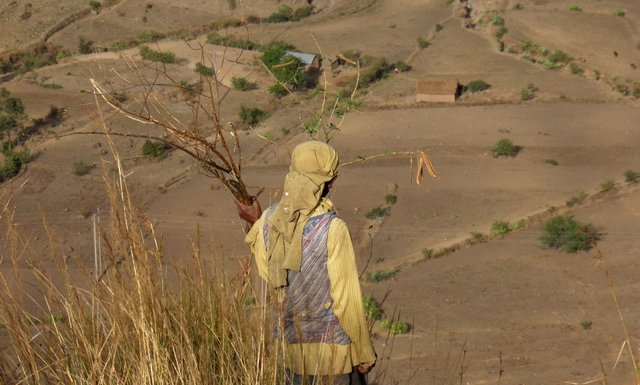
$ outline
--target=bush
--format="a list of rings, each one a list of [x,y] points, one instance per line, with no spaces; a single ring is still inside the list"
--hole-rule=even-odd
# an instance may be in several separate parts
[[[575,63],[570,63],[570,70],[572,74],[583,76],[585,71],[584,70],[584,69]]]
[[[620,8],[615,8],[617,9],[614,9],[613,13],[615,16],[624,17],[626,15],[626,11],[624,9]]]
[[[393,194],[389,194],[385,196],[385,202],[388,204],[395,204],[397,201],[397,196]]]
[[[394,321],[388,320],[383,320],[380,324],[382,328],[386,330],[390,330],[393,334],[404,334],[408,333],[410,329],[410,325],[409,324],[399,320]]]
[[[439,32],[445,27],[441,24],[436,24],[435,29],[436,32]]]
[[[93,53],[93,42],[89,41],[82,37],[80,37],[79,40],[79,50],[80,54],[89,54]]]
[[[582,8],[580,6],[576,4],[573,4],[569,6],[569,10],[571,11],[578,12],[582,12]]]
[[[587,192],[582,191],[578,195],[571,198],[566,202],[567,207],[572,207],[579,204],[582,204],[588,196]]]
[[[78,176],[82,176],[88,174],[90,171],[92,167],[88,165],[82,161],[76,161],[72,163],[72,173]]]
[[[553,159],[546,159],[543,161],[547,164],[554,166],[558,166],[559,164],[559,162],[557,160]]]
[[[232,77],[231,81],[233,89],[240,91],[246,91],[253,90],[257,88],[257,84],[249,81],[244,78]]]
[[[289,21],[293,19],[293,9],[290,7],[285,5],[281,5],[276,12],[272,14],[267,18],[267,22],[276,23],[281,22],[285,22]]]
[[[367,274],[367,281],[370,282],[378,282],[389,279],[394,277],[398,271],[396,268],[390,268],[392,269],[381,271],[377,271],[371,272]]]
[[[629,169],[624,172],[625,181],[629,183],[635,183],[639,181],[640,179],[640,174],[637,172],[633,170]]]
[[[157,41],[166,37],[166,35],[162,33],[154,31],[144,31],[146,32],[139,33],[137,36],[137,42],[140,44],[153,42]]]
[[[387,213],[387,209],[379,206],[372,209],[365,214],[366,219],[374,220],[379,218],[383,218]]]
[[[497,26],[503,26],[505,25],[505,21],[504,17],[498,14],[496,14],[492,17],[491,24]]]
[[[146,46],[140,46],[140,54],[143,60],[147,60],[169,64],[176,63],[177,61],[175,54],[171,52],[163,52],[151,49]]]
[[[497,29],[495,36],[498,39],[502,39],[504,36],[508,31],[507,27],[501,26]]]
[[[401,72],[406,72],[410,70],[411,70],[411,66],[401,60],[398,60],[394,65],[397,70]]]
[[[428,48],[430,44],[430,42],[422,37],[418,37],[417,39],[418,45],[419,47],[425,49],[423,48]]]
[[[379,303],[372,297],[367,295],[363,295],[363,303],[365,316],[367,320],[372,321],[381,319],[382,315],[383,315],[383,311]]]
[[[217,45],[221,45],[235,48],[251,50],[263,48],[259,44],[250,40],[246,39],[242,39],[236,38],[232,36],[222,36],[216,33],[212,33],[207,36],[207,43]]]
[[[289,92],[288,91],[283,85],[279,83],[274,84],[268,88],[268,92],[279,98],[286,96]]]
[[[112,44],[112,49],[115,51],[121,51],[126,49],[127,47],[126,43],[121,41],[118,41]]]
[[[583,250],[588,250],[592,247],[592,243],[600,238],[592,225],[579,222],[571,216],[561,215],[550,218],[543,226],[543,233],[540,240],[544,245],[551,248],[560,249],[566,252],[574,253]]]
[[[511,229],[509,223],[505,221],[504,221],[499,220],[494,222],[491,228],[491,235],[494,236],[503,236],[511,232]]]
[[[197,63],[196,63],[194,71],[203,76],[212,77],[214,74],[214,69],[205,65],[200,62]]]
[[[168,152],[171,148],[164,142],[160,141],[156,141],[146,140],[143,145],[142,150],[142,155],[146,157],[158,159],[163,159],[168,156]]]
[[[267,113],[263,110],[258,108],[250,108],[242,104],[239,114],[240,119],[245,123],[251,125],[255,125],[261,120],[267,117]]]
[[[3,135],[4,130],[5,131],[9,131],[17,127],[18,127],[18,123],[16,119],[13,115],[0,114],[0,135]]]
[[[14,97],[9,97],[4,100],[2,108],[5,112],[11,115],[16,115],[23,114],[25,110],[24,104],[21,99]]]
[[[513,157],[517,155],[519,148],[513,144],[511,140],[505,138],[498,141],[497,143],[491,151],[494,157]]]
[[[492,86],[483,80],[473,80],[469,82],[467,87],[470,92],[475,93],[483,91],[488,89]]]
[[[612,190],[615,186],[615,182],[612,180],[607,180],[605,181],[604,181],[600,184],[601,192],[607,192]]]
[[[100,8],[101,4],[99,1],[94,0],[90,0],[89,2],[89,6],[95,11],[99,8]]]
[[[573,60],[569,55],[564,52],[560,50],[554,50],[549,56],[549,61],[554,64],[567,64]]]
[[[520,97],[522,101],[527,101],[532,100],[535,96],[534,92],[529,89],[522,89],[520,93]]]

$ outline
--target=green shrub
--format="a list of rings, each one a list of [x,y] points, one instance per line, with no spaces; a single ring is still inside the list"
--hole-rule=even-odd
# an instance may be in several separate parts
[[[16,118],[12,115],[4,114],[0,113],[0,135],[3,135],[4,130],[5,131],[9,131],[13,129],[18,127],[18,122]]]
[[[617,9],[614,9],[613,13],[615,16],[624,17],[626,15],[626,11],[624,9],[620,8],[615,8]]]
[[[268,88],[268,92],[279,98],[286,96],[289,92],[283,85],[279,83],[274,84]]]
[[[259,108],[251,108],[246,106],[242,103],[239,115],[240,119],[245,123],[251,125],[255,125],[261,120],[267,117],[267,113],[263,110]]]
[[[409,324],[399,320],[394,321],[388,320],[382,320],[380,324],[382,328],[386,330],[390,330],[393,334],[404,334],[408,333],[410,329],[410,325]]]
[[[311,16],[313,12],[313,6],[309,5],[307,6],[303,6],[298,8],[294,11],[292,21],[297,21],[304,18]]]
[[[494,157],[513,157],[517,155],[519,148],[515,146],[511,140],[505,138],[498,141],[492,150],[491,150]]]
[[[505,24],[505,20],[503,16],[499,14],[495,14],[492,18],[491,23],[492,25],[499,26],[504,26]]]
[[[205,65],[200,62],[197,62],[195,66],[194,71],[199,74],[203,76],[212,77],[214,74],[214,69]]]
[[[580,6],[576,4],[573,4],[569,6],[569,10],[571,11],[578,12],[582,12],[582,8]]]
[[[100,8],[101,4],[99,1],[94,0],[90,0],[89,2],[89,6],[95,11],[99,8]]]
[[[640,99],[640,87],[639,85],[635,85],[633,89],[632,96],[636,99]]]
[[[397,70],[401,72],[406,72],[410,70],[411,68],[411,66],[401,60],[398,60],[394,65]]]
[[[503,236],[511,232],[511,229],[509,223],[510,222],[498,220],[493,223],[491,229],[491,235],[494,236]]]
[[[428,48],[430,44],[430,42],[422,37],[418,37],[417,39],[418,45],[419,47],[425,49],[423,48]]]
[[[504,36],[508,31],[507,27],[501,26],[496,30],[495,37],[498,39],[502,39]]]
[[[374,220],[379,218],[383,218],[387,213],[387,209],[380,206],[373,208],[365,214],[366,219]]]
[[[436,24],[435,29],[436,32],[439,32],[445,27],[441,24]]]
[[[367,295],[363,295],[363,303],[365,316],[367,320],[371,321],[380,320],[383,314],[383,311],[379,303],[372,297]]]
[[[585,330],[587,330],[591,329],[592,325],[592,321],[581,321],[580,323],[581,327]]]
[[[246,91],[253,90],[257,88],[257,84],[249,81],[244,78],[234,77],[232,77],[231,81],[233,89],[240,91]]]
[[[567,64],[573,60],[569,55],[564,52],[560,50],[553,50],[549,56],[549,60],[551,63],[558,64]]]
[[[113,43],[112,48],[115,51],[121,51],[126,49],[127,47],[126,43],[121,41],[116,41],[118,42]]]
[[[160,141],[156,141],[146,140],[142,147],[142,155],[149,158],[162,159],[166,158],[168,156],[168,152],[171,148],[164,142]]]
[[[558,166],[559,164],[559,162],[557,160],[553,159],[546,159],[543,161],[547,164],[554,166]]]
[[[91,170],[92,166],[88,165],[82,161],[76,161],[72,163],[72,173],[78,176],[82,176],[88,174]]]
[[[367,281],[370,282],[378,282],[389,279],[394,277],[398,271],[396,268],[391,268],[391,269],[380,271],[379,270],[371,272],[367,274]]]
[[[492,86],[483,80],[473,80],[469,82],[467,87],[470,92],[475,93],[483,91],[488,89]]]
[[[57,83],[40,83],[39,85],[44,88],[51,89],[59,89],[63,88],[62,85],[61,85]]]
[[[286,22],[292,20],[293,16],[293,9],[286,5],[281,5],[276,12],[272,14],[267,18],[267,22],[275,23],[282,22]]]
[[[174,53],[170,52],[164,52],[151,49],[147,46],[140,46],[140,54],[143,60],[147,60],[169,64],[176,63],[177,59]]]
[[[166,35],[162,33],[154,31],[146,31],[138,34],[136,39],[139,44],[141,44],[153,42],[160,40],[166,37]]]
[[[89,41],[82,37],[80,37],[79,40],[79,53],[82,54],[89,54],[93,53],[93,42]]]
[[[521,3],[517,3],[513,6],[513,10],[523,10],[524,8],[524,7]]]
[[[624,172],[625,181],[629,183],[635,183],[639,181],[640,179],[640,174],[637,172],[633,170],[629,169]]]
[[[385,196],[385,202],[388,204],[395,204],[397,201],[397,196],[393,194],[389,194]]]
[[[583,250],[588,250],[592,247],[592,243],[600,238],[593,226],[589,224],[585,224],[578,221],[571,216],[563,215],[559,215],[551,218],[543,225],[543,232],[540,241],[547,247],[558,249],[562,249],[563,251],[572,253]]]
[[[475,232],[470,232],[471,237],[474,242],[481,242],[479,243],[485,242],[487,241],[487,237],[486,235],[479,232],[477,232],[473,231]]]
[[[520,93],[520,97],[522,101],[527,101],[532,100],[535,96],[534,92],[529,89],[522,89]]]
[[[600,184],[601,192],[607,192],[612,190],[615,186],[615,182],[612,180],[605,180]]]
[[[250,50],[262,49],[261,45],[248,39],[244,39],[236,38],[232,36],[223,36],[216,33],[211,34],[207,35],[207,41],[209,44],[220,45],[236,48]]]

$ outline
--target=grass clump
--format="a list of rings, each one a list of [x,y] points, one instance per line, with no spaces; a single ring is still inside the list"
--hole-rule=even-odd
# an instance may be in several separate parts
[[[374,220],[380,218],[382,218],[387,215],[387,209],[380,206],[373,208],[365,214],[366,219]]]
[[[101,7],[101,3],[99,1],[95,0],[90,0],[88,3],[92,10],[96,11]]]
[[[582,12],[582,8],[577,4],[572,4],[569,6],[569,10],[575,12]]]
[[[624,17],[626,15],[626,11],[624,9],[620,8],[617,8],[613,10],[613,14],[616,16],[620,17]]]
[[[503,138],[497,142],[495,146],[491,150],[494,157],[515,157],[519,151],[518,145],[516,147],[510,139]]]
[[[169,152],[170,148],[165,142],[159,141],[146,140],[142,147],[142,155],[148,158],[159,159],[163,159],[167,157]]]
[[[256,124],[267,117],[267,112],[259,108],[255,108],[247,107],[246,105],[242,104],[239,112],[239,116],[242,121],[247,124],[252,125]]]
[[[640,175],[638,172],[631,169],[624,171],[624,173],[625,181],[629,183],[637,183],[640,179]]]
[[[213,68],[207,66],[200,62],[197,62],[195,66],[194,71],[202,76],[211,77],[215,74]]]
[[[490,88],[492,86],[491,85],[483,80],[479,79],[477,80],[473,80],[468,83],[467,87],[470,92],[475,93],[481,92]]]
[[[383,329],[391,331],[394,335],[401,334],[407,334],[410,330],[410,326],[408,323],[398,320],[382,320],[380,324]]]
[[[498,236],[502,237],[511,232],[511,228],[509,222],[500,220],[498,220],[493,223],[490,231],[492,236]]]
[[[72,173],[75,175],[79,176],[83,176],[87,174],[91,171],[92,167],[92,166],[87,164],[83,161],[76,161],[72,163]]]
[[[371,296],[363,295],[363,303],[365,316],[368,321],[374,321],[382,319],[383,311],[380,304]]]
[[[304,18],[311,16],[313,12],[313,6],[309,5],[300,7],[295,10],[290,7],[286,5],[281,5],[278,10],[269,16],[266,21],[272,23],[276,23],[292,21],[298,21]]]
[[[445,27],[441,24],[436,24],[435,29],[436,32],[439,32]]]
[[[231,81],[233,89],[240,91],[246,91],[253,90],[257,88],[257,84],[249,81],[244,78],[234,77],[232,77]]]
[[[482,243],[487,241],[487,236],[484,234],[480,232],[474,232],[470,232],[470,233],[473,242]]]
[[[166,64],[172,64],[177,62],[177,59],[174,53],[170,52],[164,52],[152,49],[147,46],[141,46],[139,50],[141,56],[143,60],[147,60],[155,62],[160,62]]]
[[[535,96],[534,92],[529,89],[522,89],[520,93],[520,97],[522,101],[527,101],[532,100]]]
[[[581,328],[585,330],[590,330],[592,326],[592,321],[581,321],[580,324]]]
[[[599,237],[592,225],[579,222],[571,216],[563,215],[559,215],[551,218],[543,225],[543,232],[539,240],[547,247],[560,249],[566,252],[573,253],[580,251],[587,251],[592,247],[592,243],[598,239]]]
[[[575,75],[583,76],[585,71],[584,68],[581,67],[577,64],[572,62],[569,66],[571,73]]]
[[[367,274],[367,281],[370,282],[379,282],[381,281],[390,279],[394,277],[398,271],[399,270],[395,268],[391,268],[387,270],[379,270],[371,272]]]
[[[388,204],[395,204],[397,201],[397,196],[394,194],[389,194],[385,196],[385,202]]]
[[[559,164],[559,162],[557,160],[553,159],[546,159],[545,158],[544,163],[554,166],[558,166]]]
[[[154,31],[146,31],[138,34],[137,37],[136,41],[140,44],[155,42],[159,40],[163,39],[167,36],[166,35],[162,33]]]
[[[613,190],[615,187],[615,182],[612,180],[604,180],[600,185],[601,192],[607,192]]]
[[[494,14],[496,15],[493,15],[491,22],[492,25],[499,26],[504,26],[505,24],[505,20],[503,16],[499,14]]]
[[[417,40],[418,46],[423,49],[427,48],[430,46],[430,42],[424,38],[422,37],[418,37]]]

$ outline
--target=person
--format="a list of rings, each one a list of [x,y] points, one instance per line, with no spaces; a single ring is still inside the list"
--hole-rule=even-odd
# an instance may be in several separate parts
[[[277,325],[274,332],[278,345],[284,348],[283,364],[286,384],[363,384],[376,359],[365,317],[355,255],[348,229],[344,221],[336,216],[332,203],[327,196],[337,177],[338,155],[332,147],[320,141],[308,141],[296,146],[292,152],[290,169],[285,179],[281,200],[263,212],[256,199],[250,206],[237,201],[238,215],[252,226],[245,238],[255,257],[258,273],[274,291]]]

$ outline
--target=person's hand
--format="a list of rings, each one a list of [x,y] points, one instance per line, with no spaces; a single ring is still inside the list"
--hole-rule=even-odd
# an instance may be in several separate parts
[[[239,201],[238,199],[234,199],[237,208],[238,216],[247,222],[252,225],[261,217],[262,211],[260,204],[256,197],[252,197],[252,204],[248,205],[243,202]]]

